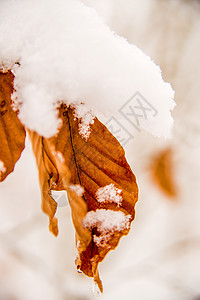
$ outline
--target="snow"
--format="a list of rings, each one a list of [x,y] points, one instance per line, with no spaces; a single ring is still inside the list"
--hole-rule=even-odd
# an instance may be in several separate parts
[[[98,202],[103,202],[107,201],[110,202],[114,202],[120,205],[123,199],[121,195],[120,197],[120,194],[122,191],[116,187],[115,186],[112,182],[110,185],[107,185],[103,187],[98,189],[96,194]]]
[[[64,163],[65,160],[63,155],[60,151],[56,151],[56,155],[61,163]]]
[[[1,55],[0,62],[0,68],[12,68],[15,75],[13,100],[19,109],[19,117],[25,126],[43,136],[49,137],[55,134],[62,122],[57,118],[58,113],[56,109],[61,100],[68,105],[86,103],[96,116],[103,114],[109,117],[119,110],[132,95],[138,92],[157,110],[157,115],[141,122],[141,127],[157,136],[169,136],[173,120],[170,112],[175,105],[173,100],[174,94],[170,84],[163,81],[160,68],[146,55],[137,47],[128,43],[125,39],[113,32],[109,28],[97,14],[95,10],[76,0],[61,0],[57,1],[51,0],[1,0],[0,5],[0,51]],[[89,127],[85,125],[80,125],[80,131],[87,140]]]
[[[107,233],[108,234],[104,234],[99,236],[94,235],[93,238],[95,244],[99,247],[106,247],[110,248],[110,247],[108,243],[111,236],[111,234]]]
[[[3,161],[0,160],[0,181],[1,179],[1,175],[6,172],[6,168]]]
[[[130,227],[130,220],[131,216],[130,215],[126,215],[121,211],[117,211],[102,209],[98,209],[95,211],[90,211],[88,212],[83,220],[83,226],[86,228],[92,228],[97,227],[98,231],[99,231],[100,235],[93,235],[93,240],[95,244],[99,247],[105,247],[110,248],[109,241],[113,233],[117,231],[119,232],[123,230],[131,228]]]
[[[81,197],[82,196],[84,192],[84,188],[78,184],[72,185],[73,184],[69,185],[70,190],[74,191],[77,195]]]
[[[0,172],[5,173],[6,172],[6,168],[3,161],[0,160]]]
[[[131,216],[129,215],[125,215],[123,212],[103,209],[98,209],[95,211],[90,211],[88,212],[83,220],[83,226],[86,228],[92,228],[97,227],[97,228],[99,232],[105,234],[111,232],[117,231],[121,231],[129,228],[130,226],[130,220]]]
[[[63,164],[65,161],[63,154],[59,151],[55,151],[55,150],[53,146],[51,150],[53,155],[57,157],[61,164]]]
[[[89,138],[91,131],[90,125],[94,123],[94,119],[95,117],[91,110],[85,105],[85,104],[81,103],[77,105],[75,105],[75,111],[74,115],[75,119],[78,118],[80,122],[79,125],[79,134],[87,141],[88,137]]]
[[[102,294],[99,288],[97,283],[94,281],[93,280],[92,288],[92,292],[95,298],[96,297],[100,297]]]

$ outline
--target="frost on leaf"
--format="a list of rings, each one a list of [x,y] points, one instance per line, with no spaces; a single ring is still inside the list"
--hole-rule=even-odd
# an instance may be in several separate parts
[[[83,221],[83,225],[84,227],[94,229],[92,228],[97,228],[97,229],[101,235],[102,232],[102,234],[110,232],[111,233],[116,231],[120,231],[131,228],[130,227],[130,223],[129,221],[131,218],[130,214],[126,216],[122,211],[118,211],[102,209],[98,209],[95,211],[89,211]]]
[[[12,106],[11,96],[13,91],[13,84],[14,76],[10,70],[4,73],[0,71],[0,138],[1,136],[0,145],[0,181],[3,181],[14,169],[15,165],[17,161],[20,157],[23,150],[25,146],[25,138],[26,134],[23,126],[18,118],[17,113],[13,111]]]
[[[69,188],[73,191],[79,196],[81,197],[82,196],[84,192],[84,188],[78,184],[74,185],[70,185]]]
[[[107,201],[111,202],[115,202],[119,205],[120,205],[123,199],[120,194],[121,194],[122,191],[116,187],[115,186],[112,182],[111,184],[104,187],[98,189],[97,194],[96,192],[97,199],[99,202],[103,202]]]
[[[1,160],[0,163],[0,182],[1,180],[2,175],[6,172],[6,168],[3,162]]]
[[[130,223],[131,215],[126,215],[121,211],[117,211],[102,209],[97,209],[96,211],[92,211],[88,212],[86,216],[83,220],[83,226],[87,228],[93,229],[95,228],[96,229],[96,233],[93,237],[94,243],[99,247],[103,247],[109,249],[110,247],[110,241],[112,244],[112,239],[117,232],[124,232],[124,234],[126,230],[130,229]]]
[[[91,130],[90,125],[94,123],[94,119],[95,117],[91,111],[82,103],[78,105],[75,105],[74,108],[74,117],[79,119],[79,134],[86,140],[88,139],[91,132]]]
[[[0,163],[0,172],[5,173],[6,172],[6,168],[3,162],[1,160]]]

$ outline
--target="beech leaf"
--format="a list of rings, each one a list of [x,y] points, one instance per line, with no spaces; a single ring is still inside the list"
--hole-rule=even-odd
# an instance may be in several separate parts
[[[4,73],[0,71],[0,140],[0,181],[3,181],[14,169],[15,165],[17,161],[20,157],[23,150],[25,146],[25,139],[26,133],[24,127],[21,123],[17,116],[17,112],[14,112],[11,106],[12,104],[11,96],[13,92],[13,84],[14,76],[11,71],[9,71]]]
[[[33,151],[35,155],[39,173],[39,178],[41,191],[42,201],[42,208],[45,213],[49,216],[49,228],[52,233],[57,237],[58,231],[57,219],[54,216],[56,212],[57,207],[57,203],[56,203],[51,195],[51,187],[56,185],[58,190],[64,188],[61,181],[59,177],[59,173],[56,166],[56,158],[54,154],[51,149],[51,146],[49,141],[43,137],[39,136],[36,132],[29,131],[28,132],[32,143]]]
[[[72,217],[76,232],[77,248],[80,256],[76,259],[77,268],[88,276],[93,277],[101,292],[103,288],[98,272],[98,263],[102,261],[108,252],[116,247],[121,237],[129,232],[131,222],[134,218],[135,212],[134,206],[138,198],[138,189],[135,177],[130,168],[125,158],[124,150],[117,140],[101,122],[96,117],[90,127],[90,132],[89,136],[85,137],[80,134],[81,119],[77,118],[73,106],[60,105],[59,116],[62,120],[62,126],[57,135],[49,139],[42,138],[35,133],[30,133],[31,138],[39,170],[40,183],[42,192],[43,206],[43,210],[50,216],[50,230],[56,235],[58,233],[54,215],[56,211],[57,205],[51,196],[50,191],[52,189],[62,190],[63,189],[67,190],[70,205],[72,212]],[[72,184],[74,186],[82,186],[84,190],[83,196],[77,195],[71,188]],[[55,154],[61,154],[63,159],[59,159],[59,155]]]

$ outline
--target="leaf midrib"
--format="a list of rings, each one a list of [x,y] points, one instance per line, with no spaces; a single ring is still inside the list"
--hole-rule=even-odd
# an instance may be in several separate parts
[[[77,174],[78,179],[79,181],[79,183],[82,187],[82,184],[80,176],[79,167],[76,157],[76,153],[75,148],[73,142],[72,131],[71,129],[72,127],[70,123],[69,109],[71,108],[67,108],[66,114],[67,113],[68,124],[70,137],[71,145],[73,153],[74,161]],[[83,196],[82,196],[85,202],[87,203],[85,197],[83,193]],[[84,186],[83,187],[84,189]]]

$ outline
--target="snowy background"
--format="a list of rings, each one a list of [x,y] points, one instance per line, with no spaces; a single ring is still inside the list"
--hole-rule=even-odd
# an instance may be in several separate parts
[[[151,299],[194,300],[200,299],[200,229],[199,224],[200,214],[199,191],[200,169],[200,133],[199,114],[200,110],[199,93],[200,64],[199,60],[200,46],[200,1],[168,0],[125,0],[83,0],[85,4],[94,7],[110,28],[140,48],[161,67],[164,80],[171,83],[176,93],[175,98],[177,105],[173,113],[174,120],[173,139],[156,138],[147,132],[135,130],[124,118],[123,125],[134,136],[125,144],[126,156],[137,178],[140,191],[140,197],[136,209],[136,217],[129,235],[122,239],[117,249],[109,254],[100,266],[100,272],[104,285],[103,300],[116,300],[124,298],[139,300]],[[73,226],[71,220],[69,207],[60,207],[57,214],[59,219],[59,234],[56,239],[48,231],[48,217],[40,211],[40,193],[36,167],[30,144],[27,138],[26,147],[20,160],[16,165],[15,170],[0,186],[0,300],[32,300],[39,299],[90,300],[94,299],[91,290],[92,280],[76,272],[74,261],[76,255]],[[152,182],[149,168],[153,156],[167,147],[173,148],[174,176],[178,191],[177,199],[168,199]],[[127,98],[121,101],[122,106],[127,102]],[[117,113],[112,116],[118,118]]]

